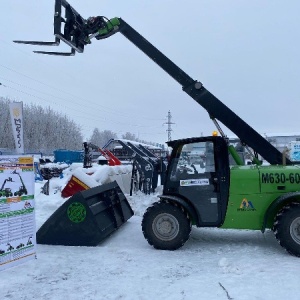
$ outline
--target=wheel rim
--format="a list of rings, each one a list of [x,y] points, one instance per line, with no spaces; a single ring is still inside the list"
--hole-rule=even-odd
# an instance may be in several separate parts
[[[295,219],[294,219],[292,223],[291,222],[290,230],[290,234],[293,239],[296,243],[300,244],[300,217],[299,217]]]
[[[159,214],[154,220],[152,224],[152,228],[154,233],[156,237],[160,239],[160,240],[169,241],[175,238],[177,235],[179,231],[179,224],[177,220],[173,215],[165,213],[161,214]]]

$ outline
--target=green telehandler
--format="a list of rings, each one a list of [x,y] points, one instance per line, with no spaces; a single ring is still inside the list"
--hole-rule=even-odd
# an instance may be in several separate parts
[[[213,136],[183,139],[169,142],[168,145],[173,148],[164,183],[163,193],[159,196],[160,200],[147,209],[143,217],[142,224],[143,233],[149,244],[158,249],[173,250],[180,248],[188,240],[192,226],[261,230],[272,229],[281,246],[291,254],[300,257],[300,168],[298,162],[293,162],[277,149],[206,89],[202,83],[193,79],[189,76],[121,18],[108,19],[102,16],[91,17],[85,20],[66,0],[56,0],[54,18],[55,42],[15,41],[24,44],[58,46],[61,40],[71,47],[71,53],[33,51],[37,53],[68,56],[83,52],[86,45],[90,44],[93,38],[99,40],[107,38],[119,32],[142,51],[182,86],[182,90],[192,98],[206,110],[215,124],[221,136]],[[241,142],[253,155],[253,165],[242,165],[234,148],[228,144],[228,140],[219,126],[218,121],[222,122],[230,130],[237,135]],[[190,164],[191,152],[195,161],[194,149],[203,149],[199,158],[201,165]],[[229,163],[229,152],[238,164],[232,167]],[[270,165],[262,165],[259,159],[259,155]]]
[[[27,195],[28,192],[24,182],[20,174],[21,173],[19,173],[15,170],[11,173],[14,174],[18,175],[21,183],[21,185],[17,191],[15,193],[14,191],[14,196],[18,196]]]
[[[11,190],[11,188],[5,188],[6,183],[9,182],[14,182],[11,177],[7,177],[9,178],[5,179],[0,189],[0,197],[11,197],[13,194]]]

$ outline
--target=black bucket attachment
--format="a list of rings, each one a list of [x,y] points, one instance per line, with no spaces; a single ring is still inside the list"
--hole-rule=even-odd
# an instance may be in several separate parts
[[[37,244],[57,245],[74,246],[95,246],[115,231],[130,218],[134,214],[125,196],[116,182],[112,182],[107,184],[92,188],[75,194],[53,213],[49,219],[41,226],[37,233]]]

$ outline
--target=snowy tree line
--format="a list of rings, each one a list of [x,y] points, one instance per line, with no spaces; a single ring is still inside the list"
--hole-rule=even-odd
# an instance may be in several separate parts
[[[24,144],[25,152],[39,152],[47,154],[51,154],[55,149],[82,150],[83,137],[80,126],[68,117],[52,110],[50,107],[44,107],[33,104],[29,105],[23,104],[24,132]],[[9,106],[11,99],[0,97],[0,149],[7,149],[11,150],[15,149],[10,117]],[[102,148],[110,139],[117,139],[118,135],[110,130],[99,131],[99,129],[95,128],[89,140],[92,143]],[[120,137],[120,138],[155,145],[157,144],[149,142],[143,140],[139,140],[134,134],[128,132]]]
[[[99,131],[99,129],[95,128],[90,138],[90,142],[100,147],[104,147],[110,139],[117,139],[119,138],[116,133],[115,133],[110,130]],[[155,143],[143,140],[136,137],[136,135],[129,132],[124,133],[126,134],[122,134],[120,138],[132,141],[140,142],[141,143],[150,145],[157,146],[157,143]]]
[[[56,149],[67,149],[74,150],[82,148],[82,136],[80,127],[73,121],[66,116],[54,111],[49,107],[44,108],[40,106],[31,104],[32,105],[24,105],[23,109],[24,129],[24,144],[25,152],[51,152]],[[9,108],[9,104],[11,101],[7,98],[0,98],[0,120],[1,124],[0,129],[0,148],[9,149],[14,149],[15,147],[12,131]]]

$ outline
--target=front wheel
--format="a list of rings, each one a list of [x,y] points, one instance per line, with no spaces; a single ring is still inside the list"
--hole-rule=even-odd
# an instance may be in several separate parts
[[[285,248],[292,255],[300,257],[300,203],[291,203],[280,210],[275,219],[274,227],[273,228],[276,238],[281,246]]]
[[[188,240],[191,230],[191,222],[187,214],[182,207],[163,201],[154,203],[151,207],[149,207],[146,211],[143,217],[142,224],[142,230],[145,238],[148,242],[152,246],[157,249],[166,250],[175,250],[181,247]]]

